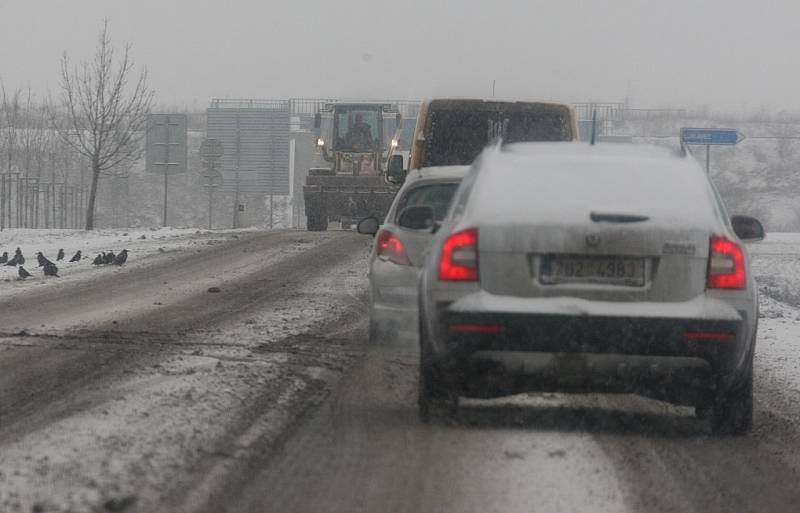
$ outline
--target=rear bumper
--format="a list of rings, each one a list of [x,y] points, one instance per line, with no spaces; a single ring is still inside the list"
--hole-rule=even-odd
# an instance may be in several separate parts
[[[706,394],[717,386],[710,364],[705,359],[693,357],[624,355],[614,354],[519,352],[507,351],[477,351],[471,355],[468,365],[463,368],[461,387],[465,394],[475,397],[488,397],[507,394],[525,390],[583,393],[593,392],[614,393],[636,393],[683,404],[696,404],[705,398]]]
[[[395,334],[401,332],[416,333],[418,328],[418,294],[417,290],[418,268],[411,266],[401,266],[375,258],[371,265],[371,322],[383,331],[388,331]]]
[[[706,298],[686,304],[631,304],[627,312],[618,305],[557,298],[509,303],[504,299],[496,303],[491,296],[480,293],[468,301],[460,301],[440,309],[434,335],[440,360],[455,369],[462,389],[469,395],[481,396],[502,394],[521,390],[638,393],[676,402],[696,402],[699,395],[720,386],[726,387],[737,378],[750,342],[743,315],[722,301]],[[692,338],[699,334],[725,334],[720,341],[710,337]],[[536,304],[542,308],[525,308]]]

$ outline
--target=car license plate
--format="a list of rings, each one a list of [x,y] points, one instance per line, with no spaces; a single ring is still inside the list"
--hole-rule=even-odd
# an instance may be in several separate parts
[[[645,286],[645,259],[641,258],[617,257],[604,257],[561,255],[548,255],[541,258],[539,270],[539,282],[545,285],[576,283],[604,284],[628,286]]]

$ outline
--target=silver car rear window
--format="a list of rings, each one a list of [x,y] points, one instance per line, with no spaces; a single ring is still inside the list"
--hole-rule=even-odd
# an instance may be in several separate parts
[[[444,218],[446,214],[454,194],[458,187],[458,183],[435,183],[437,184],[422,185],[410,189],[401,197],[396,210],[396,218],[399,218],[400,213],[406,208],[411,206],[424,205],[432,207],[434,212],[434,217],[436,221],[440,221]]]

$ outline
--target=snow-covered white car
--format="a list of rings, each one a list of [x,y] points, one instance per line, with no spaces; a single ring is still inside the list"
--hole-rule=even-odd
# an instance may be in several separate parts
[[[490,397],[525,391],[635,393],[697,408],[698,415],[710,416],[713,433],[745,433],[751,428],[753,367],[757,320],[757,290],[744,242],[763,239],[763,226],[751,216],[729,216],[713,184],[694,158],[665,148],[621,144],[523,143],[487,149],[464,179],[433,242],[420,276],[420,364],[419,409],[424,420],[434,413],[454,413],[460,396]]]
[[[382,226],[374,216],[363,220],[358,225],[358,232],[376,236],[369,264],[369,276],[371,295],[370,318],[370,338],[393,337],[400,331],[416,332],[417,322],[417,294],[418,272],[433,236],[431,226],[444,218],[456,189],[468,170],[468,166],[442,166],[411,171],[395,197]]]

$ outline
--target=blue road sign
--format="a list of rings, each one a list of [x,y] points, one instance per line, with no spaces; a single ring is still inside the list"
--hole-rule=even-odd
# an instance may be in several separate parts
[[[744,139],[744,136],[738,133],[737,129],[717,128],[689,128],[683,127],[680,133],[682,144],[689,145],[735,145],[739,142]]]

